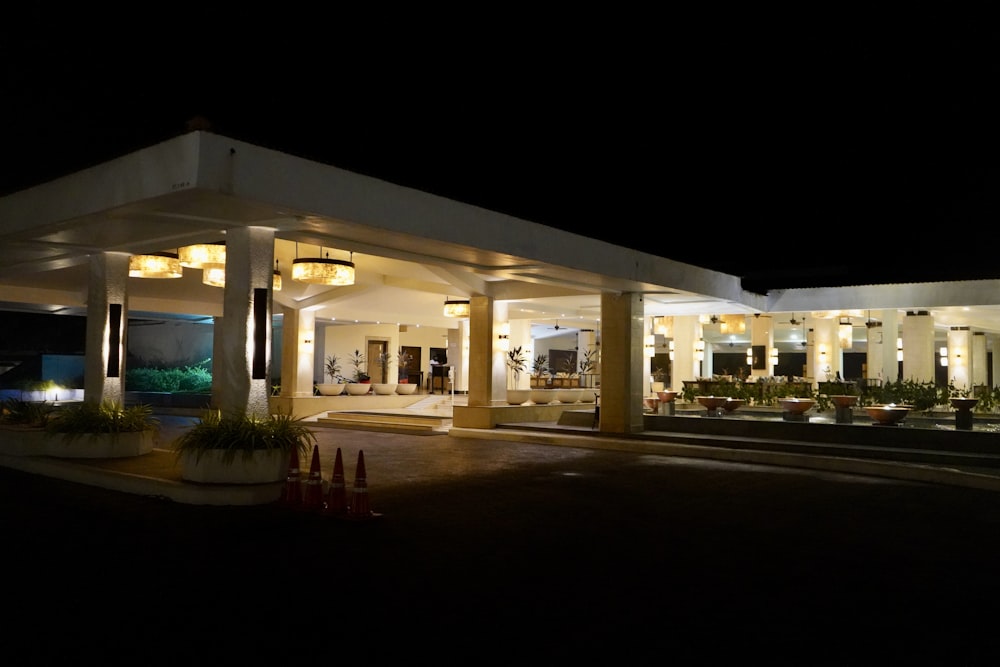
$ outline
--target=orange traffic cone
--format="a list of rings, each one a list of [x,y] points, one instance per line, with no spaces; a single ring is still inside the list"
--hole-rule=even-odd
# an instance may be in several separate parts
[[[302,509],[313,511],[319,511],[323,509],[323,495],[322,480],[318,445],[314,445],[312,456],[310,471],[304,488],[302,503]]]
[[[347,517],[353,519],[368,519],[382,516],[381,514],[373,513],[370,508],[365,466],[364,461],[363,451],[359,450],[358,459],[354,482],[352,502]]]
[[[301,480],[300,476],[299,461],[297,449],[293,448],[291,454],[288,472],[285,486],[282,491],[280,503],[287,507],[299,507],[302,500]]]
[[[336,453],[333,472],[329,489],[326,507],[323,513],[331,515],[343,515],[348,509],[346,496],[344,472],[341,449],[338,447]]]

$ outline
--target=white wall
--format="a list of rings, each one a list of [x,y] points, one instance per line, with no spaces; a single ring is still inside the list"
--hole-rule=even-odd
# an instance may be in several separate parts
[[[407,327],[407,331],[401,333],[397,324],[389,324],[327,325],[322,327],[322,334],[319,333],[321,325],[317,322],[317,338],[322,341],[322,347],[317,347],[314,370],[314,376],[317,382],[323,382],[325,358],[333,353],[340,357],[343,376],[350,377],[351,369],[347,361],[356,349],[366,354],[366,340],[371,337],[390,339],[389,349],[394,355],[401,346],[421,347],[421,366],[419,370],[424,372],[425,382],[430,372],[430,347],[448,348],[448,329],[433,327]],[[392,369],[394,373],[399,369],[393,364]]]

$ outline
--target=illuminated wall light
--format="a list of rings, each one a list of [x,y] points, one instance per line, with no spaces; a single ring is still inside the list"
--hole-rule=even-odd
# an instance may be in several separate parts
[[[670,340],[668,344],[669,353],[668,354],[670,361],[674,361],[675,357],[675,350],[674,341]]]
[[[701,339],[695,344],[695,357],[698,362],[704,361],[705,341]]]
[[[644,353],[646,357],[651,358],[655,356],[655,336],[651,334],[644,337]]]
[[[897,361],[903,361],[903,342],[900,336],[897,340]]]
[[[510,348],[510,343],[509,339],[510,331],[510,324],[505,322],[500,324],[499,328],[498,339],[499,341],[498,346],[501,350],[507,352]]]

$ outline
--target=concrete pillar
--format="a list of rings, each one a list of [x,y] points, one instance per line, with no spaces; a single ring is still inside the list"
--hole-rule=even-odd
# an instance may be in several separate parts
[[[869,320],[866,324],[867,345],[866,360],[866,378],[871,379],[876,378],[881,379],[886,376],[883,366],[884,361],[883,352],[884,327],[882,322],[873,320]]]
[[[771,377],[774,372],[774,365],[771,358],[771,351],[774,346],[774,328],[773,317],[768,315],[761,315],[750,318],[752,356],[754,361],[751,365],[750,377]],[[753,364],[764,367],[754,369]]]
[[[837,372],[841,371],[840,364],[841,353],[837,336],[838,319],[833,318],[814,318],[811,330],[814,353],[814,364],[811,368],[811,375],[817,383],[835,380]]]
[[[948,382],[960,391],[970,391],[972,384],[971,368],[972,364],[972,337],[969,327],[965,326],[950,327],[947,333],[947,351],[948,365],[947,374]]]
[[[641,295],[633,293],[618,294],[604,293],[601,297],[601,344],[602,366],[614,371],[602,373],[600,400],[600,432],[605,433],[638,433],[643,431],[643,398],[646,381],[642,373],[643,365],[644,307]]]
[[[988,386],[989,382],[988,367],[987,341],[985,332],[977,331],[972,333],[972,345],[970,357],[972,373],[971,379],[973,387],[982,386]]]
[[[933,318],[928,311],[912,311],[907,313],[902,322],[903,362],[903,379],[910,380],[920,383],[932,383],[936,380],[934,367],[936,356],[934,346],[934,323]]]
[[[882,377],[883,383],[896,381],[900,376],[900,363],[898,359],[897,339],[900,338],[900,317],[898,311],[894,309],[882,310],[883,334],[882,357],[882,369],[884,373]]]
[[[282,326],[283,330],[281,354],[282,358],[282,374],[280,395],[284,397],[305,397],[313,395],[316,340],[315,321],[315,313],[310,310],[303,310],[282,306]],[[330,381],[323,370],[324,376],[320,378],[320,383]],[[322,366],[325,370],[325,360]]]
[[[672,390],[683,391],[683,381],[695,381],[701,374],[701,362],[696,359],[695,346],[702,336],[702,327],[697,316],[674,316],[673,332],[674,352],[673,371],[671,375]]]
[[[488,406],[492,403],[493,387],[494,350],[496,350],[498,341],[494,325],[494,301],[492,297],[482,296],[472,296],[470,300],[470,317],[468,323],[468,352],[467,359],[462,370],[468,392],[468,406]]]
[[[222,345],[226,351],[221,364],[216,363],[216,369],[220,371],[218,406],[224,413],[242,413],[266,416],[269,412],[271,335],[274,229],[261,227],[247,227],[228,230],[226,237],[226,277],[224,291],[222,331]]]
[[[110,252],[90,255],[87,307],[84,376],[84,400],[90,403],[97,404],[107,401],[123,405],[126,367],[125,359],[128,312],[127,301],[128,293],[127,286],[130,254],[126,253]]]

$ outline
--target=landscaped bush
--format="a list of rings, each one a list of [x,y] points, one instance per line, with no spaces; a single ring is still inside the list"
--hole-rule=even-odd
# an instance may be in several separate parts
[[[126,391],[136,391],[176,393],[182,392],[191,393],[211,393],[212,377],[210,369],[212,360],[208,359],[195,365],[181,368],[154,368],[150,367],[134,368],[126,370]]]

